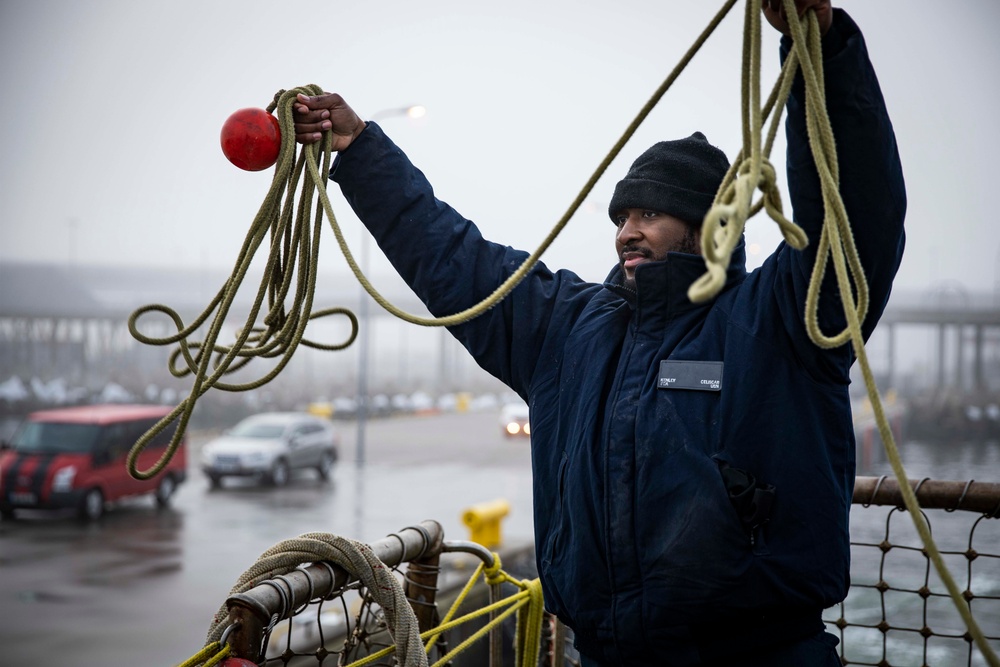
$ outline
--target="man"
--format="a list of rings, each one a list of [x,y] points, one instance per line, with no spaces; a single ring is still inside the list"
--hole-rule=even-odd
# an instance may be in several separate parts
[[[848,514],[853,490],[855,449],[848,386],[854,355],[849,345],[826,351],[809,342],[803,323],[805,295],[822,223],[822,197],[806,134],[801,79],[788,102],[788,179],[796,219],[812,240],[805,252],[781,244],[759,269],[747,274],[742,243],[734,252],[724,290],[709,303],[691,304],[685,290],[705,270],[698,246],[700,224],[729,162],[701,133],[657,144],[640,157],[617,186],[610,207],[619,262],[603,285],[587,283],[571,272],[537,266],[500,306],[451,330],[481,365],[516,391],[531,405],[536,554],[547,608],[573,629],[585,665],[838,665],[836,638],[824,632],[821,610],[843,599],[849,586]],[[296,108],[297,140],[308,144],[332,129],[339,157],[331,175],[394,265],[436,316],[454,313],[480,301],[521,265],[527,254],[484,240],[475,226],[433,195],[431,186],[375,123],[364,123],[337,94],[302,98]],[[902,253],[905,194],[893,131],[858,27],[826,0],[798,0],[799,9],[814,8],[822,28],[827,102],[837,143],[842,193],[871,290],[871,306],[863,327],[869,336],[884,307]],[[819,320],[825,332],[840,331],[845,321],[832,275],[827,276],[820,302]],[[783,15],[767,2],[767,20],[784,33],[782,55],[792,47]]]

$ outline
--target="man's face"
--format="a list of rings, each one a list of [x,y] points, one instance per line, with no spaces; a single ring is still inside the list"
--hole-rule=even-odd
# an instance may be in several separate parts
[[[665,260],[668,252],[681,252],[700,255],[700,229],[668,214],[641,208],[629,208],[618,212],[615,217],[618,224],[616,236],[616,249],[624,274],[626,286],[635,289],[635,268],[643,262]]]

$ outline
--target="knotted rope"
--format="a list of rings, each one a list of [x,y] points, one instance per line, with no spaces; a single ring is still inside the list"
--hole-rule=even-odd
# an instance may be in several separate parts
[[[423,633],[422,637],[429,638],[425,648],[429,653],[440,636],[447,630],[489,614],[490,618],[485,624],[435,663],[432,667],[442,667],[498,626],[508,617],[516,612],[516,629],[514,644],[517,649],[515,656],[515,667],[532,667],[536,664],[540,648],[544,605],[540,580],[516,580],[503,570],[499,554],[493,553],[493,563],[490,567],[480,563],[437,627]],[[481,575],[491,589],[508,582],[520,590],[507,598],[496,601],[456,619],[455,615],[466,599]],[[492,615],[505,606],[509,607],[500,614]]]
[[[744,45],[741,89],[743,146],[724,178],[713,204],[702,224],[701,244],[707,272],[690,286],[688,295],[692,302],[702,302],[713,298],[724,286],[731,254],[741,240],[746,222],[763,208],[778,225],[787,243],[800,251],[808,245],[808,239],[802,228],[784,216],[776,171],[768,159],[780,124],[781,113],[791,90],[798,64],[798,54],[795,50],[786,59],[780,76],[762,109],[760,101],[761,17],[760,2],[747,2],[744,25]],[[766,145],[762,148],[763,121],[776,109],[767,136]],[[753,204],[752,197],[758,187],[762,192],[762,198]]]

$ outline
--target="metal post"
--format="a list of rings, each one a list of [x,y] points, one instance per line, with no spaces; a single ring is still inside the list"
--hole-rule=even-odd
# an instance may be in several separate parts
[[[370,328],[371,322],[369,314],[369,295],[361,286],[359,309],[359,363],[357,397],[357,420],[356,465],[359,469],[365,464],[365,437],[368,408],[368,389]],[[427,110],[421,105],[411,105],[406,107],[386,109],[375,112],[370,118],[374,121],[393,116],[407,116],[413,118],[423,117]],[[361,250],[361,272],[368,276],[369,234],[365,231],[362,235]]]
[[[364,287],[360,287],[359,304],[359,362],[357,396],[356,404],[357,414],[356,465],[359,469],[365,465],[365,439],[368,401],[367,394],[370,317],[369,312],[369,296]],[[365,231],[362,236],[361,249],[361,269],[363,274],[368,275],[368,257],[369,235]]]
[[[887,378],[888,388],[896,388],[895,368],[896,326],[894,323],[890,323],[888,329],[888,348],[887,353],[888,359]]]
[[[960,393],[964,393],[965,389],[964,359],[965,357],[965,328],[960,322],[956,327],[956,386]]]
[[[439,372],[439,386],[442,391],[446,390],[448,385],[448,346],[450,334],[445,327],[440,327]]]
[[[945,367],[946,363],[945,354],[945,347],[946,329],[944,323],[938,326],[938,381],[937,385],[939,393],[945,389]]]
[[[438,589],[438,575],[440,568],[440,556],[443,540],[443,533],[439,532],[434,536],[428,536],[432,541],[428,544],[427,555],[421,558],[409,561],[404,584],[404,592],[414,612],[418,622],[419,630],[425,632],[435,627],[440,622],[436,604],[436,596]]]
[[[976,325],[975,330],[974,357],[974,366],[973,370],[974,376],[974,390],[981,393],[985,388],[983,376],[983,366],[984,362],[983,355],[984,338],[983,331],[983,325]]]

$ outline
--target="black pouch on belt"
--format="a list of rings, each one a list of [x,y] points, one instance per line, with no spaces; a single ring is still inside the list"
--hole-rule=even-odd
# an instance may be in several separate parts
[[[763,547],[757,544],[762,537],[762,528],[769,520],[775,495],[775,486],[760,482],[749,472],[731,466],[723,460],[718,462],[726,490],[740,520],[751,541],[755,546]]]

